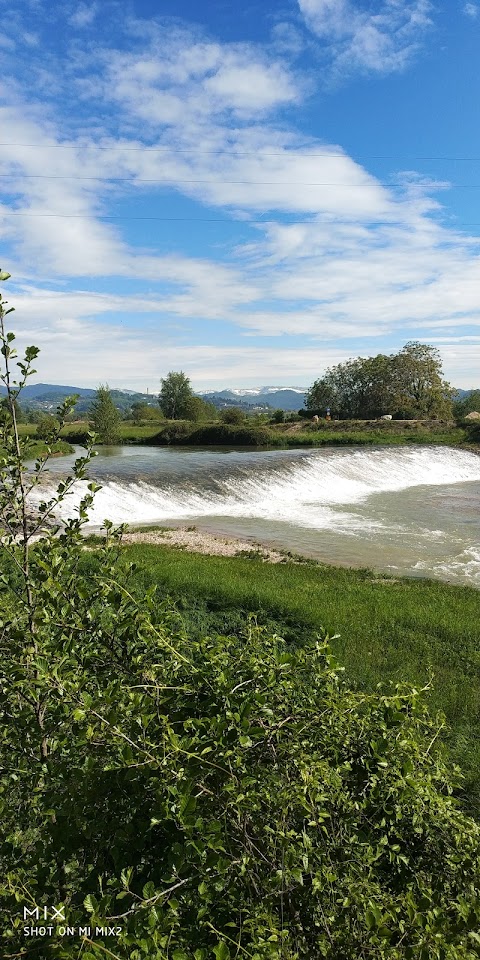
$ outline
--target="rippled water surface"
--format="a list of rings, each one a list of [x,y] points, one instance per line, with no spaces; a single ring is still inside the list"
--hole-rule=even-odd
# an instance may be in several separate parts
[[[89,519],[94,526],[106,519],[134,524],[186,522],[233,535],[252,538],[327,561],[367,566],[393,573],[437,577],[480,587],[480,457],[469,452],[437,447],[363,448],[275,451],[141,447],[102,448],[90,468],[90,475],[103,482]],[[69,457],[52,462],[52,473],[66,473]],[[69,499],[68,513],[81,492]]]

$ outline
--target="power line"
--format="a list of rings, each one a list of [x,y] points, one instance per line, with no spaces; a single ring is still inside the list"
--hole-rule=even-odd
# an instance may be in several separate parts
[[[212,180],[202,179],[166,178],[108,177],[65,175],[47,175],[15,173],[1,173],[0,178],[5,179],[38,179],[82,181],[114,183],[133,183],[172,184],[183,183],[188,184],[237,185],[310,186],[355,188],[359,187],[370,188],[382,186],[403,188],[409,186],[434,188],[480,188],[480,184],[435,184],[430,182],[414,181],[407,181],[403,183],[398,183],[394,181],[377,181],[369,183],[319,182],[297,181],[281,181],[237,180],[218,179]]]
[[[94,145],[96,150],[106,151],[115,149],[130,152],[153,153],[175,153],[198,154],[213,156],[223,156],[230,153],[234,156],[277,157],[292,159],[299,157],[308,157],[353,159],[346,153],[317,153],[296,151],[286,148],[284,152],[279,153],[275,152],[224,150],[201,150],[194,148],[160,147],[129,147],[117,144],[113,146],[106,146]],[[480,162],[480,157],[423,156],[379,155],[371,155],[357,154],[358,159],[365,160],[435,161],[442,162]],[[0,147],[23,147],[41,149],[76,149],[79,144],[59,144],[0,142]],[[89,146],[89,143],[82,146]]]
[[[244,225],[273,223],[282,225],[320,223],[321,222],[330,223],[334,222],[330,220],[320,221],[311,221],[305,220],[289,221],[284,224],[277,219],[264,219],[254,220],[250,219],[242,220],[233,220],[230,218],[173,217],[155,216],[110,215],[94,214],[74,214],[52,213],[9,212],[4,213],[0,210],[0,217],[36,217],[76,219],[90,219],[93,217],[97,220],[138,220],[176,222],[226,223]],[[340,221],[336,220],[335,223],[342,222],[346,224],[352,221]]]
[[[256,219],[234,220],[230,218],[173,217],[157,216],[144,216],[89,214],[40,213],[20,212],[5,212],[0,211],[0,217],[39,218],[84,219],[123,221],[143,221],[205,223],[227,223],[233,225],[243,226],[273,224],[280,226],[303,225],[313,226],[325,224],[334,225],[350,225],[357,221],[332,219],[314,220],[292,220],[282,221],[277,218],[273,219]],[[480,222],[466,222],[462,224],[435,224],[435,220],[430,222],[434,225],[447,226],[460,230],[463,226],[473,226],[480,225]],[[372,218],[371,222],[378,223],[391,223],[391,219]]]

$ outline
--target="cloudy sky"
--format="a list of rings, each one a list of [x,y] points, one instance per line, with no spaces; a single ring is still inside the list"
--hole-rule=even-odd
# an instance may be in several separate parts
[[[154,391],[167,371],[183,369],[197,389],[273,384],[309,386],[327,367],[353,356],[395,351],[411,338],[436,345],[442,354],[445,375],[456,387],[480,387],[480,72],[480,3],[448,0],[248,0],[241,6],[225,0],[103,0],[71,3],[67,0],[5,0],[0,38],[0,267],[13,273],[7,289],[19,343],[41,346],[37,380],[86,387],[107,381],[111,386]]]

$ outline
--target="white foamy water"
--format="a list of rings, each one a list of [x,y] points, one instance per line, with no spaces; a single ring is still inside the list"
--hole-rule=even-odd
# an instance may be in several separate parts
[[[415,569],[426,576],[433,576],[443,579],[458,579],[480,588],[480,545],[478,548],[472,547],[465,549],[455,556],[443,562],[429,563],[426,561],[418,561],[415,565]]]
[[[89,472],[103,484],[89,515],[90,525],[100,526],[105,519],[133,524],[176,521],[203,521],[225,531],[268,540],[280,546],[339,562],[356,563],[480,584],[480,456],[449,448],[414,448],[342,450],[332,448],[309,451],[183,451],[154,448],[136,448],[95,459]],[[81,484],[61,510],[63,518],[73,513],[86,484]],[[56,461],[55,469],[58,473],[63,463]]]

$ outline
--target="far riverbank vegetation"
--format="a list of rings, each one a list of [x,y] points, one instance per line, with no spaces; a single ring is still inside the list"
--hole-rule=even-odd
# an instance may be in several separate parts
[[[114,442],[118,444],[146,444],[200,446],[217,445],[275,448],[363,445],[387,445],[438,444],[476,448],[480,442],[480,425],[479,421],[330,421],[313,422],[306,416],[290,417],[286,422],[272,423],[251,415],[242,417],[242,421],[234,424],[218,419],[202,423],[187,421],[143,421],[139,423],[124,421],[119,423]],[[68,422],[63,426],[60,435],[64,443],[82,445],[87,441],[91,425],[87,420]],[[37,438],[37,424],[21,423],[19,427],[20,437]]]
[[[144,443],[164,445],[233,445],[260,447],[312,447],[330,445],[362,445],[445,444],[476,447],[480,440],[480,391],[475,390],[463,397],[444,380],[439,353],[434,347],[414,341],[405,345],[397,354],[353,359],[330,369],[312,385],[305,395],[305,406],[297,411],[271,410],[267,412],[222,401],[215,405],[194,394],[189,378],[181,371],[172,371],[161,380],[158,398],[117,407],[107,385],[101,385],[90,405],[88,418],[77,420],[72,410],[58,437],[66,443],[84,444],[92,430],[101,444]],[[22,411],[17,400],[17,417],[20,435],[44,439],[55,427],[55,413],[40,409]]]

